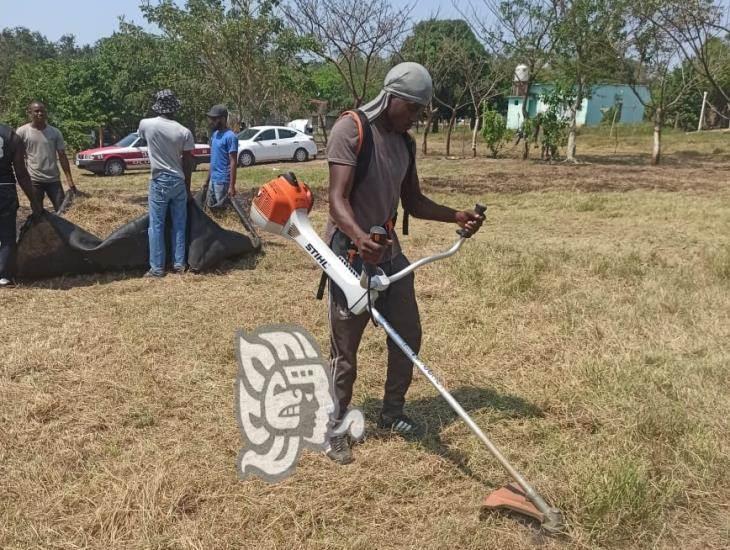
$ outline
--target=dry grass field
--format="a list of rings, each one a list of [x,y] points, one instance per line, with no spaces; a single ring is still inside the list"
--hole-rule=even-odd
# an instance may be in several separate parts
[[[140,272],[62,278],[26,283],[0,296],[0,548],[199,549],[523,549],[723,549],[730,542],[730,133],[667,134],[664,166],[648,167],[651,135],[622,129],[618,145],[598,131],[580,136],[579,152],[587,164],[571,165],[496,159],[446,159],[438,137],[433,155],[418,161],[423,186],[433,198],[453,206],[470,207],[478,201],[489,205],[487,224],[456,257],[424,268],[415,275],[424,332],[422,356],[476,420],[545,496],[564,511],[568,526],[565,537],[549,538],[510,518],[479,514],[482,498],[508,478],[422,376],[417,376],[410,392],[409,411],[428,426],[428,436],[419,444],[379,436],[372,431],[382,394],[385,346],[382,332],[370,327],[362,344],[354,404],[365,410],[371,437],[355,448],[355,463],[341,468],[322,455],[305,452],[293,477],[277,485],[237,479],[235,461],[241,442],[234,414],[234,330],[274,323],[297,323],[307,328],[327,348],[326,305],[313,299],[320,272],[294,244],[266,236],[262,255],[226,264],[215,273],[142,280]],[[103,178],[78,173],[76,182],[91,196],[79,200],[66,217],[101,236],[145,210],[146,173]],[[312,219],[322,228],[326,210],[326,164],[320,160],[304,164],[263,165],[239,171],[240,190],[260,185],[282,170],[293,169],[319,191]],[[455,237],[452,226],[412,220],[411,235],[401,240],[412,260],[448,246]],[[453,155],[462,155],[462,138],[457,135]],[[236,228],[236,218],[227,215],[221,223]],[[194,175],[195,188],[205,179],[202,171]]]

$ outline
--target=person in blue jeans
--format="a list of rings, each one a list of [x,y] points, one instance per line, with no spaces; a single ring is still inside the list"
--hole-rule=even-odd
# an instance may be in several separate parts
[[[207,114],[209,126],[212,131],[210,142],[210,166],[206,182],[208,188],[207,201],[208,206],[213,208],[220,207],[228,196],[233,197],[236,193],[236,174],[238,147],[238,140],[236,134],[227,126],[228,116],[227,108],[223,105],[214,105]]]
[[[187,203],[191,195],[190,191],[193,159],[194,140],[191,131],[174,120],[175,113],[180,109],[181,104],[171,90],[162,90],[156,94],[152,109],[158,116],[140,121],[139,134],[147,142],[151,171],[148,200],[149,212],[149,246],[150,268],[144,277],[163,277],[165,273],[165,225],[167,212],[170,212],[172,227],[173,271],[177,273],[184,273],[186,265],[186,241]]]

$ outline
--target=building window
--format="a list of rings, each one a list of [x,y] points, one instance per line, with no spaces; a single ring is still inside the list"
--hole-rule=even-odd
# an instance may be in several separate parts
[[[519,105],[519,100],[515,100],[514,104],[515,106]]]

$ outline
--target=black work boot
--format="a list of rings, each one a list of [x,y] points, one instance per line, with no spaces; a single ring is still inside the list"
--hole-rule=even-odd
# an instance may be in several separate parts
[[[353,457],[350,445],[348,434],[330,436],[329,442],[329,446],[326,451],[326,455],[335,462],[341,465],[349,464],[353,461]]]
[[[381,413],[377,424],[379,429],[388,431],[393,434],[399,435],[411,439],[417,439],[423,437],[423,430],[421,426],[405,414],[400,414],[393,416],[386,416]]]

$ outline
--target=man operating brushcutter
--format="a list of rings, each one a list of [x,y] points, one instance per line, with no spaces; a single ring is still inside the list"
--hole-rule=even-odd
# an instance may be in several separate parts
[[[400,63],[387,74],[383,89],[375,99],[358,110],[345,113],[333,126],[328,145],[330,218],[327,229],[327,237],[334,252],[349,259],[359,272],[363,263],[376,264],[388,275],[401,270],[410,263],[401,251],[395,229],[395,220],[399,200],[407,212],[414,217],[457,224],[471,235],[479,229],[484,218],[472,211],[459,211],[435,203],[422,194],[415,164],[415,144],[408,131],[420,117],[432,94],[432,80],[427,70],[417,63]],[[364,330],[369,320],[367,313],[355,316],[349,312],[343,293],[330,283],[329,308],[331,343],[330,366],[332,373],[334,395],[339,407],[337,422],[343,418],[351,401],[357,369],[357,351]],[[404,413],[405,396],[411,382],[413,365],[392,341],[388,339],[388,359],[383,406],[377,427],[405,436],[421,435],[420,427]],[[375,304],[414,351],[418,353],[421,341],[421,327],[414,289],[414,278],[412,274],[391,285]],[[353,461],[348,435],[336,435],[330,439],[329,457],[341,465]],[[384,245],[371,240],[369,231],[374,225],[386,229],[388,240]]]

